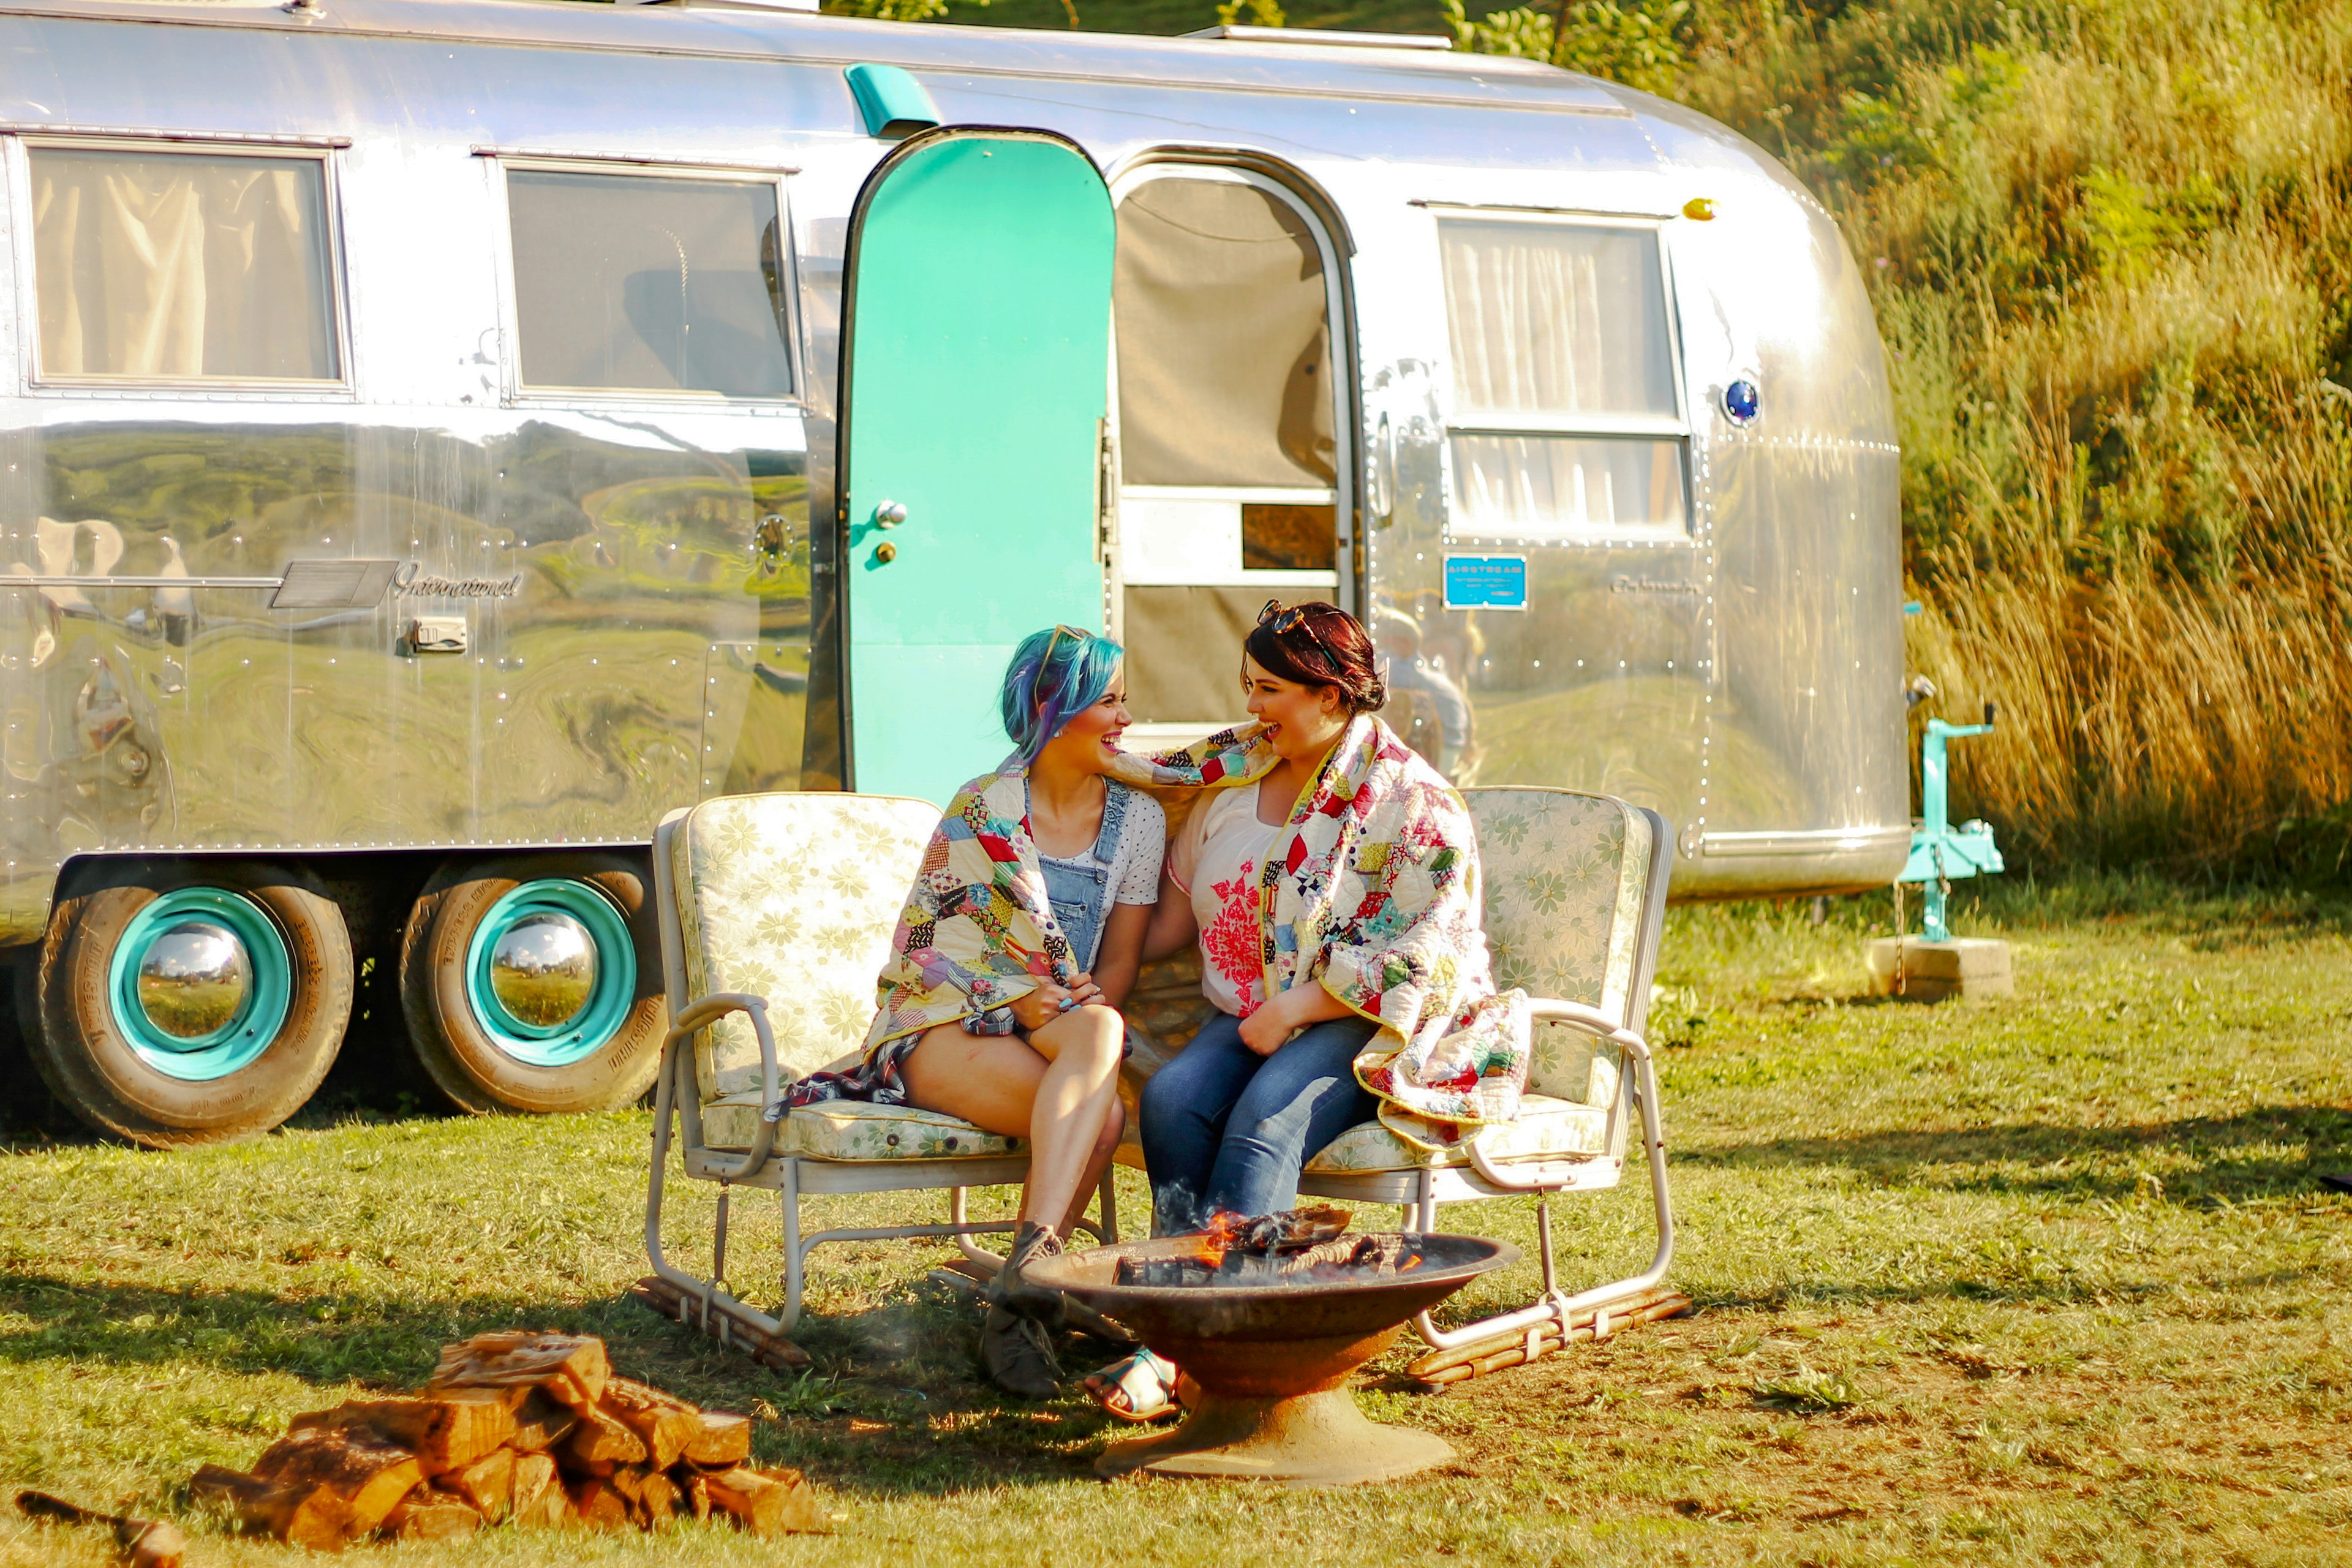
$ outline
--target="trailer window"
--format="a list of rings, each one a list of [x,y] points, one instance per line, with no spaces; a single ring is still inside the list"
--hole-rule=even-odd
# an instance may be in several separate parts
[[[773,183],[517,169],[507,176],[521,382],[531,388],[699,393],[753,398],[789,396],[793,391],[778,193]]]
[[[323,165],[320,159],[37,147],[30,149],[40,373],[44,379],[249,380],[331,383],[341,379]]]
[[[1303,216],[1290,204],[1253,184],[1208,179],[1162,178],[1140,184],[1118,203],[1115,304],[1123,468],[1127,482],[1143,486],[1328,488],[1334,484],[1334,423],[1326,284],[1319,248]]]
[[[1649,227],[1500,219],[1445,219],[1440,226],[1455,397],[1451,438],[1457,489],[1456,528],[1466,533],[1541,540],[1686,531],[1679,410],[1657,235]]]

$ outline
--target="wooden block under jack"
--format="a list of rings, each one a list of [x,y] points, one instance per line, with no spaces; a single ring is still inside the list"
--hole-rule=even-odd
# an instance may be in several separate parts
[[[1909,936],[1876,939],[1868,943],[1867,959],[1874,994],[1925,1002],[2006,996],[2014,993],[2014,977],[2010,943],[1993,939],[1958,938],[1940,942]]]

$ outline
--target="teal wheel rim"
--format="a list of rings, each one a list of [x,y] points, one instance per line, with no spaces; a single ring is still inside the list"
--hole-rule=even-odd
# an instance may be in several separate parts
[[[635,1006],[637,971],[635,945],[625,920],[609,899],[585,881],[551,879],[522,883],[498,900],[484,915],[468,943],[466,972],[467,996],[480,1031],[503,1053],[530,1067],[557,1068],[572,1065],[599,1051],[619,1032]],[[513,950],[534,932],[575,932],[591,943],[593,975],[575,1010],[558,1003],[559,1016],[514,1003]]]
[[[139,910],[126,927],[110,960],[108,994],[116,1027],[143,1064],[164,1075],[182,1081],[203,1082],[225,1079],[253,1064],[277,1038],[285,1022],[293,993],[292,963],[286,942],[275,922],[256,902],[236,892],[217,888],[189,888],[162,894]],[[142,986],[142,975],[153,982],[150,961],[197,933],[218,952],[221,938],[233,943],[242,960],[243,989],[223,1023],[199,1033],[150,1007],[153,994]]]

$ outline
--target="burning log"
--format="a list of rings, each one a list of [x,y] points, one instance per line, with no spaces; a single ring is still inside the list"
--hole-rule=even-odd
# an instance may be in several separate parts
[[[1199,1236],[1199,1251],[1192,1257],[1119,1260],[1116,1276],[1118,1285],[1188,1288],[1307,1284],[1394,1275],[1419,1266],[1423,1258],[1408,1237],[1394,1234],[1349,1237],[1349,1212],[1331,1207],[1318,1207],[1259,1216],[1219,1214]]]
[[[1249,1255],[1298,1251],[1338,1237],[1349,1228],[1352,1213],[1326,1205],[1253,1216],[1221,1211],[1202,1232],[1204,1252],[1217,1257],[1234,1249]]]
[[[750,1419],[698,1407],[649,1385],[613,1375],[603,1342],[584,1335],[489,1333],[444,1349],[431,1385],[415,1396],[355,1401],[299,1416],[247,1474],[206,1465],[190,1483],[193,1498],[231,1512],[247,1530],[331,1550],[366,1537],[424,1541],[459,1539],[490,1525],[658,1530],[686,1517],[707,1521],[715,1511],[752,1533],[825,1530],[828,1520],[799,1471],[750,1468]]]

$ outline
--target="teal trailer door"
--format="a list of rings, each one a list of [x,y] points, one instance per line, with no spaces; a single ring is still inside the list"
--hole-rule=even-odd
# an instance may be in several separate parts
[[[998,763],[1008,750],[996,703],[1003,669],[1023,636],[1057,622],[1100,632],[1104,594],[1098,540],[1098,449],[1106,400],[1115,225],[1101,175],[1076,147],[1042,132],[950,130],[915,139],[892,154],[862,191],[848,242],[840,448],[853,788],[945,802],[957,784]]]

